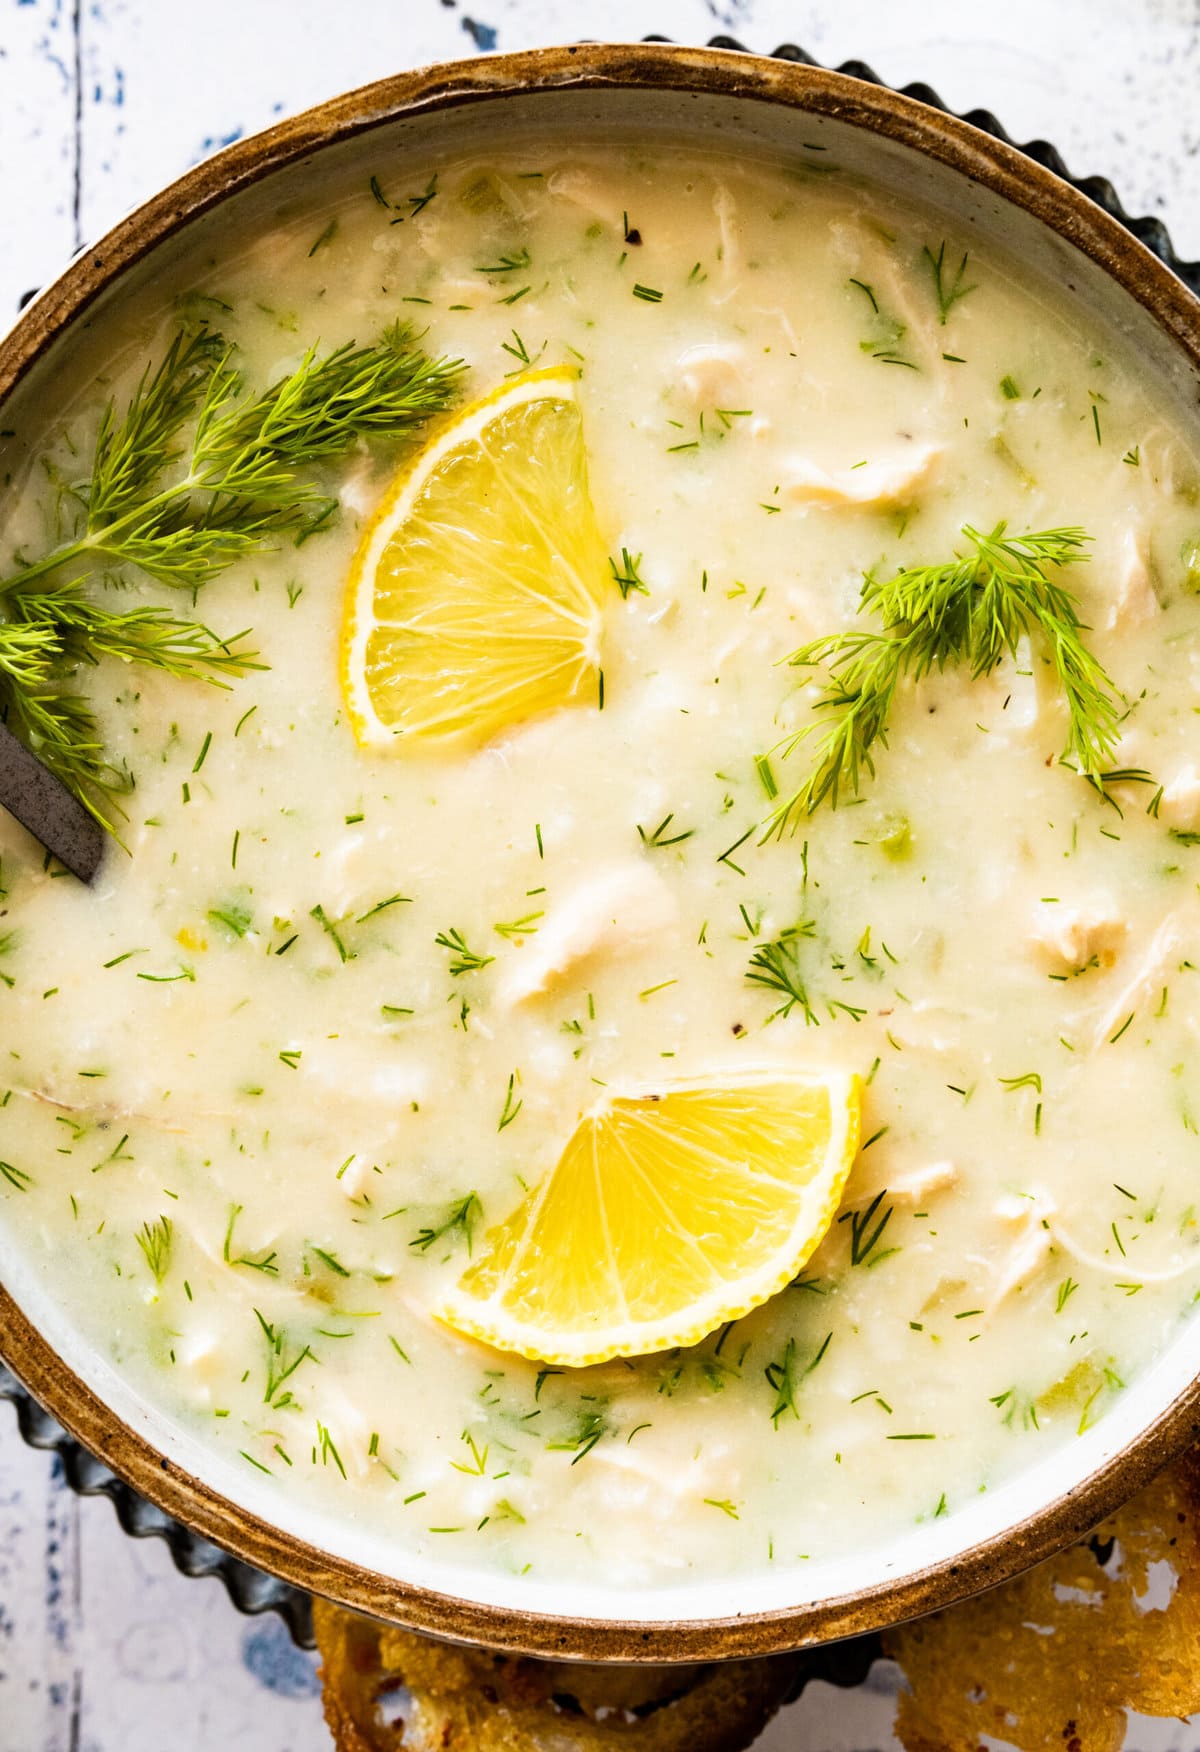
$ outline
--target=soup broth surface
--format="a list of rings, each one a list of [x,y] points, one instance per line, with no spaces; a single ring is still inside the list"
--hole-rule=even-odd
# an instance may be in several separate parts
[[[250,627],[265,668],[220,689],[107,664],[83,676],[113,755],[135,775],[123,837],[92,891],[63,876],[7,817],[0,822],[4,901],[0,1228],[5,1252],[32,1262],[85,1341],[166,1413],[280,1494],[374,1529],[382,1552],[637,1589],[807,1563],[870,1546],[963,1506],[1093,1426],[1179,1331],[1199,1289],[1200,1027],[1200,472],[1194,443],[1108,337],[1078,323],[1066,296],[808,152],[788,166],[626,147],[377,168],[377,180],[235,244],[149,324],[113,332],[105,371],[42,442],[4,495],[5,569],[56,539],[56,481],[78,479],[107,397],[122,401],[184,320],[220,328],[255,386],[293,369],[307,346],[369,340],[399,317],[469,368],[463,392],[482,395],[530,365],[576,364],[595,511],[615,564],[603,586],[603,696],[524,722],[481,748],[361,750],[347,722],[337,672],[345,576],[402,453],[376,448],[329,472],[339,513],[311,540],[241,562],[205,589],[198,610],[213,627]],[[782,1068],[856,1070],[866,1079],[863,1143],[840,1214],[792,1288],[691,1348],[576,1370],[545,1367],[459,1338],[429,1315],[441,1289],[557,1159],[576,1123],[605,1093]],[[808,721],[823,678],[784,660],[807,641],[855,624],[864,575],[944,562],[1002,520],[1012,532],[1082,526],[1091,556],[1064,575],[1125,713],[1115,765],[1144,775],[1098,791],[1061,763],[1067,712],[1043,651],[1025,644],[986,679],[955,663],[897,691],[873,774],[775,839],[763,824],[806,774],[813,742],[783,746]],[[791,932],[806,1003],[747,979],[754,955]],[[172,1240],[160,1282],[141,1237],[167,1218]],[[486,965],[456,973],[445,938],[456,931]],[[536,974],[550,931],[562,964]]]

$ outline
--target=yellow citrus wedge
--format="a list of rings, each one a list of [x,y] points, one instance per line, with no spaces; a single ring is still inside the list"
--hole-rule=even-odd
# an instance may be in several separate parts
[[[724,1322],[742,1316],[784,1288],[812,1254],[832,1220],[858,1146],[862,1081],[854,1074],[798,1075],[774,1071],[702,1085],[680,1084],[654,1094],[611,1097],[577,1124],[556,1166],[506,1220],[485,1235],[480,1253],[435,1311],[439,1319],[465,1335],[537,1360],[578,1366],[695,1343]]]
[[[484,741],[511,725],[551,708],[598,699],[600,607],[608,563],[589,496],[577,371],[558,367],[523,374],[465,409],[441,430],[394,480],[361,543],[348,579],[341,656],[343,690],[354,731],[362,746],[395,748],[408,738]]]

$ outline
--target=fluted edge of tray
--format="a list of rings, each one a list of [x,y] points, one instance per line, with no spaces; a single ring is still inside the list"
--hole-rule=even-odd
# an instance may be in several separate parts
[[[270,1611],[280,1614],[299,1647],[314,1648],[310,1598],[304,1593],[237,1560],[149,1503],[64,1431],[0,1363],[0,1400],[14,1404],[19,1432],[28,1445],[57,1455],[66,1482],[79,1496],[109,1498],[123,1531],[134,1538],[163,1538],[179,1572],[188,1577],[219,1576],[237,1610],[250,1616]]]
[[[188,1577],[219,1576],[235,1609],[244,1614],[278,1613],[299,1648],[315,1648],[310,1597],[297,1588],[246,1565],[153,1506],[65,1432],[0,1363],[0,1400],[13,1403],[21,1436],[31,1446],[57,1455],[66,1482],[79,1496],[109,1498],[122,1529],[131,1537],[164,1539],[179,1572]],[[990,110],[955,111],[924,81],[892,88],[865,62],[852,58],[834,69],[845,76],[890,89],[969,124],[1011,146],[1067,182],[1119,222],[1188,286],[1200,296],[1200,262],[1186,262],[1178,255],[1165,224],[1155,215],[1129,215],[1108,177],[1073,175],[1057,147],[1044,139],[1016,142]],[[862,1683],[881,1651],[878,1636],[871,1635],[809,1651],[802,1659],[791,1694],[796,1698],[814,1678],[848,1688]],[[767,57],[812,66],[823,65],[796,43],[783,43]],[[734,37],[718,34],[706,46],[743,53],[753,53]],[[669,42],[669,38],[652,33],[644,41]]]
[[[954,111],[930,85],[917,81],[901,87],[890,86],[867,63],[853,58],[838,65],[834,72],[893,91],[965,122],[1012,147],[1071,185],[1121,224],[1174,272],[1192,291],[1200,295],[1200,261],[1188,262],[1179,257],[1164,221],[1153,215],[1134,216],[1127,212],[1111,181],[1104,176],[1074,176],[1057,147],[1043,139],[1021,142],[1014,139],[991,110],[977,108],[966,111]],[[797,44],[785,43],[772,51],[768,57],[816,67],[823,65]],[[721,34],[708,40],[708,46],[738,52],[750,52],[735,38]],[[666,42],[672,39],[653,35],[644,40]]]

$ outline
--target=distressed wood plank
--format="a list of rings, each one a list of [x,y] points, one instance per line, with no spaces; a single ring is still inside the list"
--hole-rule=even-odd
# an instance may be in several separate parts
[[[21,298],[60,271],[77,245],[75,212],[77,76],[75,3],[69,0],[0,0],[0,237],[0,332],[15,318]]]

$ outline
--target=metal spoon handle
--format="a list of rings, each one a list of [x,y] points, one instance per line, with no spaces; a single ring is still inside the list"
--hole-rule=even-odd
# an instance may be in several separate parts
[[[57,859],[83,882],[92,883],[104,855],[106,836],[103,829],[58,778],[21,744],[7,728],[0,724],[0,803]]]

